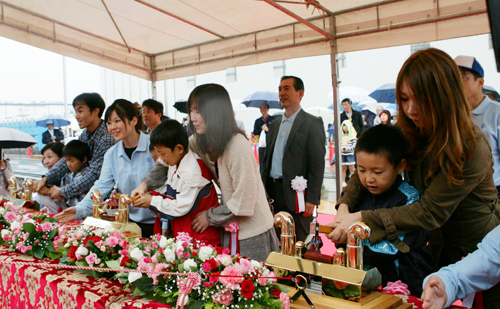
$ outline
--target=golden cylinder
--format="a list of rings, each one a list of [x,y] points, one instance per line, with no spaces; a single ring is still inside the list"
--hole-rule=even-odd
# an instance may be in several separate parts
[[[11,198],[16,198],[17,185],[17,181],[15,177],[13,176],[12,175],[9,179],[8,184],[9,184],[8,186],[9,194]]]
[[[351,223],[348,231],[347,252],[347,267],[356,269],[363,270],[363,247],[362,240],[370,238],[371,231],[369,227],[365,223],[358,221]]]
[[[119,208],[116,214],[115,215],[115,221],[116,221],[123,224],[128,224],[129,222],[129,205],[130,205],[132,201],[129,194],[121,194],[119,201]]]
[[[102,219],[102,215],[104,212],[104,210],[102,208],[102,198],[100,192],[96,190],[94,190],[93,192],[92,190],[90,197],[93,202],[92,206],[93,212],[93,217],[98,219]]]
[[[281,254],[287,255],[294,256],[296,252],[295,251],[295,227],[293,217],[289,213],[281,211],[275,215],[274,219],[274,223],[276,227],[281,228]]]

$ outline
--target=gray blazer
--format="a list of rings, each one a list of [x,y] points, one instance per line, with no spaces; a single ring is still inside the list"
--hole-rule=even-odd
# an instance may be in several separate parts
[[[325,149],[325,133],[322,119],[314,116],[301,110],[295,119],[286,143],[283,159],[283,189],[286,205],[291,211],[295,211],[295,193],[291,186],[291,181],[297,176],[303,176],[307,181],[307,188],[305,192],[305,201],[315,204],[320,204],[321,191],[324,175],[326,147]],[[271,123],[267,137],[267,145],[264,157],[264,165],[261,174],[264,185],[265,186],[269,178],[274,150],[277,136],[283,117],[279,117]]]

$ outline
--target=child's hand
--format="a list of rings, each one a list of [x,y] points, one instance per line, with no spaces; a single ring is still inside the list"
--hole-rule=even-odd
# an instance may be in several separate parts
[[[50,196],[52,199],[60,201],[64,199],[64,198],[61,193],[60,188],[56,186],[54,186],[49,189]]]
[[[141,195],[146,194],[148,190],[147,186],[143,181],[138,187],[131,192],[131,196]]]
[[[140,198],[136,201],[132,203],[132,206],[136,207],[145,208],[149,208],[150,204],[151,206],[151,202],[152,196],[149,194],[142,194]]]
[[[204,233],[209,226],[208,219],[207,221],[206,215],[206,211],[202,211],[196,215],[191,224],[193,229],[196,233],[200,234]]]

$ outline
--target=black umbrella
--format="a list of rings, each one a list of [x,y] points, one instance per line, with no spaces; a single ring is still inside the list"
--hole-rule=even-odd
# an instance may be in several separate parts
[[[34,137],[29,134],[19,130],[11,128],[4,127],[0,127],[0,148],[4,149],[9,148],[25,148],[37,143],[37,141]]]
[[[176,108],[179,112],[188,114],[187,106],[187,101],[185,100],[179,100],[174,104],[174,108]]]

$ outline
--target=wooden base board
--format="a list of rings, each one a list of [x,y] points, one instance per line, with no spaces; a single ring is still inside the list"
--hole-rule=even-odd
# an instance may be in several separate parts
[[[363,304],[335,298],[326,296],[322,296],[314,293],[308,293],[309,297],[314,304],[316,309],[326,309],[330,308],[341,309],[411,309],[413,305],[404,303],[401,298],[391,295],[384,294],[376,292],[368,296],[369,301]],[[291,304],[291,308],[296,309],[311,309],[303,297],[301,297]],[[294,295],[296,290],[293,289],[288,293],[290,297]]]

